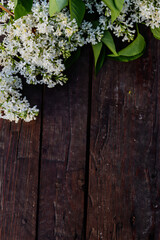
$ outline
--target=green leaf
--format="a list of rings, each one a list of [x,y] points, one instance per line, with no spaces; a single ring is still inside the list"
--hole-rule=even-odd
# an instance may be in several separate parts
[[[78,26],[80,26],[85,14],[85,5],[83,1],[81,0],[69,0],[69,7],[72,21],[74,19],[76,19],[76,23],[77,21]]]
[[[137,55],[143,52],[145,48],[146,44],[144,39],[142,35],[139,33],[138,32],[137,38],[129,45],[125,48],[118,52],[118,55],[124,56],[128,56],[128,57]]]
[[[106,51],[105,47],[102,42],[99,43],[95,45],[92,45],[93,52],[94,56],[95,69],[95,73],[98,74],[98,73],[102,67],[106,56]]]
[[[60,12],[62,9],[68,5],[68,0],[49,0],[49,13],[51,17],[56,13]]]
[[[126,62],[134,60],[142,56],[144,52],[146,45],[145,41],[143,37],[140,33],[138,33],[137,38],[129,45],[125,48],[118,52],[118,55],[120,56],[116,56],[113,54],[108,55],[108,57],[114,58],[116,60]]]
[[[122,10],[124,2],[124,0],[103,0],[104,3],[110,8],[111,12],[111,19],[113,23],[115,20],[119,15]]]
[[[143,55],[143,52],[134,56],[126,57],[128,56],[116,56],[113,54],[108,55],[108,57],[112,59],[113,60],[124,62],[129,62],[135,60],[139,58]]]
[[[103,39],[102,37],[102,42],[108,47],[113,54],[117,56],[118,55],[116,49],[114,41],[112,36],[110,32],[109,31],[105,31],[104,34]]]
[[[151,27],[151,33],[152,31],[153,35],[156,39],[160,40],[160,28],[156,28],[152,29]]]
[[[15,20],[16,20],[21,17],[27,15],[29,13],[30,13],[32,7],[33,1],[34,0],[14,0],[14,10]]]
[[[96,68],[95,71],[97,75],[98,73],[102,67],[103,66],[106,55],[106,49],[104,48],[102,48],[100,55],[97,62]]]
[[[103,45],[102,42],[99,43],[95,45],[92,45],[93,53],[94,54],[95,66],[96,67],[98,59],[100,55],[102,48]]]

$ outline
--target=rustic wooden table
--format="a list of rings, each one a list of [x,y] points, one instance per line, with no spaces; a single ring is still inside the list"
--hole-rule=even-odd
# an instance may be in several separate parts
[[[20,122],[16,124],[0,119],[0,240],[160,240],[160,155],[159,151],[160,141],[159,126],[160,118],[160,43],[149,35],[148,40],[149,49],[142,58],[130,63],[121,63],[108,60],[96,79],[93,73],[92,61],[87,50],[71,70],[69,82],[63,87],[57,87],[53,89],[41,88],[26,86],[25,91],[32,104],[37,104],[42,110],[37,120],[30,123]]]

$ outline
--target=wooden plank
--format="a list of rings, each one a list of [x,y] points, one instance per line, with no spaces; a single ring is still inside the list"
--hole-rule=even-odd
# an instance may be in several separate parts
[[[160,239],[160,168],[159,144],[160,140],[158,129],[159,121],[160,86],[159,82],[160,72],[160,44],[150,36],[148,40],[149,49],[144,57],[131,63],[119,63],[108,60],[97,78],[93,77],[91,126],[89,176],[88,212],[87,233],[86,240],[154,240]]]
[[[151,150],[156,153],[155,154],[155,161],[152,162],[153,166],[152,174],[150,174],[151,196],[151,204],[153,211],[153,224],[152,231],[150,235],[150,239],[152,240],[152,239],[156,240],[160,239],[160,133],[159,129],[160,125],[160,41],[156,41],[156,44],[152,41],[153,46],[155,50],[153,53],[154,61],[156,61],[156,68],[154,69],[155,75],[157,79],[156,94],[155,98],[156,104],[155,108],[156,112],[155,113],[153,137],[155,142],[154,148]]]
[[[87,123],[88,105],[89,68],[89,61],[88,50],[80,59],[72,69],[72,73],[70,74],[69,81],[65,86],[52,89],[46,89],[44,96],[43,138],[42,145],[42,157],[40,181],[40,198],[39,217],[38,238],[39,240],[52,239],[61,240],[82,239],[83,231],[84,203],[85,166],[86,154]]]
[[[36,236],[36,223],[37,201],[37,196],[39,156],[39,151],[41,116],[39,115],[38,119],[29,123],[25,123],[21,121],[17,124],[4,120],[0,120],[0,239],[9,240],[35,240]],[[41,106],[41,100],[42,92],[41,88],[33,87],[26,86],[24,93],[30,98],[32,104],[36,104]]]

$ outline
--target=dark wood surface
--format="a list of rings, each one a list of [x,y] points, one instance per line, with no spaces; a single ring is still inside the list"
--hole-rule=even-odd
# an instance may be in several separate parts
[[[159,231],[160,227],[159,202],[160,204],[159,167],[160,162],[159,155],[159,137],[158,133],[159,121],[159,98],[160,94],[159,81],[159,55],[160,51],[158,41],[149,41],[151,48],[144,57],[132,63],[115,63],[108,61],[103,69],[96,79],[93,75],[92,100],[91,129],[91,135],[89,172],[88,210],[87,233],[87,239],[94,240],[100,239],[125,240],[135,239],[142,240],[160,239]]]
[[[89,56],[87,51],[75,67],[76,69],[71,68],[72,72],[69,84],[63,87],[58,87],[54,89],[45,89],[44,96],[43,124],[42,139],[40,181],[38,231],[38,239],[44,240],[51,239],[64,239],[68,240],[73,239],[82,239],[83,232],[84,210],[84,196],[85,174],[86,155],[87,127],[88,105],[89,77],[89,73],[90,69],[89,64]]]
[[[69,82],[63,87],[58,87],[51,89],[26,86],[25,93],[32,103],[38,105],[41,111],[37,120],[30,123],[25,123],[21,121],[17,124],[0,119],[0,240],[160,240],[160,156],[159,151],[160,137],[159,133],[160,101],[160,42],[148,36],[148,50],[141,59],[128,63],[121,63],[107,60],[99,75],[95,77],[91,58],[88,50],[84,51],[77,63],[71,68]]]
[[[27,240],[32,240],[36,238],[37,207],[38,183],[38,174],[39,156],[40,148],[39,144],[41,128],[41,116],[40,114],[37,120],[30,123],[25,123],[21,121],[17,124],[4,120],[0,120],[0,239],[7,240],[13,239],[18,240],[26,239]],[[32,87],[32,95],[30,98],[33,104],[37,104],[40,108],[42,92],[40,88],[38,90]],[[27,86],[25,93],[29,93],[30,89]]]

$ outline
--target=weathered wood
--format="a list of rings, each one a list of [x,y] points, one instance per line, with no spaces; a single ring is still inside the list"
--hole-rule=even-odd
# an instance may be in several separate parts
[[[153,128],[153,140],[155,143],[151,149],[150,153],[154,152],[155,154],[155,158],[153,158],[152,164],[152,168],[150,172],[150,179],[151,199],[151,206],[153,210],[153,222],[152,231],[150,235],[150,240],[159,240],[160,238],[160,134],[159,130],[160,124],[160,41],[155,41],[155,39],[153,39],[151,43],[151,46],[153,46],[154,51],[153,52],[151,47],[150,52],[151,51],[156,68],[154,70],[154,74],[157,81],[156,82],[156,89],[154,98],[155,100],[155,112]],[[152,159],[151,157],[150,162]]]
[[[36,223],[37,201],[38,172],[39,160],[40,131],[41,118],[39,114],[37,121],[33,121],[30,123],[25,123],[21,121],[17,124],[4,120],[0,120],[0,239],[5,240],[35,240],[36,234]],[[31,103],[34,104],[41,105],[41,89],[37,90],[37,87],[30,87],[26,86],[24,94],[30,94]]]
[[[91,127],[89,177],[88,212],[87,235],[88,240],[156,240],[160,240],[160,180],[159,135],[158,128],[159,124],[160,92],[160,44],[150,36],[148,46],[150,46],[149,50],[144,57],[131,63],[119,63],[108,60],[97,78],[93,77]]]
[[[40,197],[38,237],[39,240],[52,239],[61,240],[82,239],[83,231],[84,205],[85,164],[86,156],[87,121],[88,107],[89,66],[89,61],[88,50],[75,65],[75,71],[72,67],[72,74],[70,74],[69,81],[65,86],[52,89],[46,89],[44,96],[44,114],[43,118],[42,151],[40,182]]]
[[[131,63],[119,63],[108,60],[96,79],[93,75],[91,118],[89,176],[88,210],[87,221],[87,240],[160,240],[160,164],[159,147],[160,137],[159,133],[160,101],[160,43],[149,36],[149,49],[144,57]],[[90,97],[89,83],[90,73],[90,65],[87,51],[75,66],[67,84],[63,87],[57,87],[53,89],[45,89],[42,118],[39,116],[36,122],[27,123],[21,122],[15,124],[0,120],[0,239],[5,240],[65,240],[84,239],[85,219],[86,215],[85,196],[85,168],[88,160],[87,123],[89,127]],[[26,90],[33,103],[41,105],[41,89],[37,90],[37,85],[34,91],[30,92],[30,86]],[[39,154],[41,162],[39,170]]]

